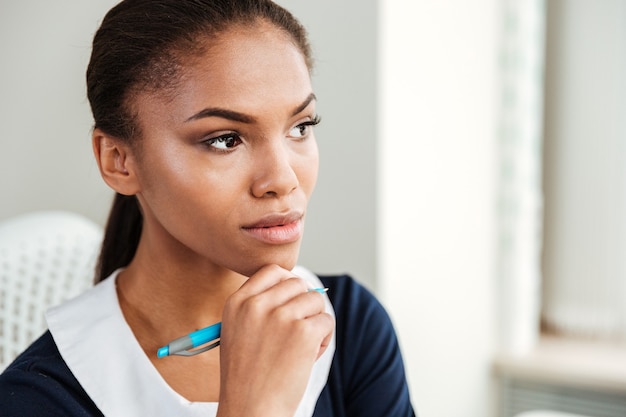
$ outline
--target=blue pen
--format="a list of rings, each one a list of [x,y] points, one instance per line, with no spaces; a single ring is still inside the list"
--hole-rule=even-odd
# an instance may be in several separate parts
[[[165,346],[158,349],[157,354],[158,358],[174,355],[191,356],[201,353],[219,346],[219,340],[215,341],[220,337],[222,323],[219,322],[210,326],[193,332],[189,334],[176,339],[172,341]],[[307,291],[310,292],[315,291],[321,293],[327,292],[328,288],[312,288]],[[206,346],[202,346],[210,342],[214,342]]]

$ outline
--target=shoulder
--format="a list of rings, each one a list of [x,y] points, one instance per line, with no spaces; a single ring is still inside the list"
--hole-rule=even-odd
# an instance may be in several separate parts
[[[328,290],[327,294],[332,304],[336,314],[338,327],[351,326],[356,326],[364,329],[382,326],[391,326],[391,322],[385,309],[380,302],[371,291],[349,275],[343,275],[327,276],[321,275],[319,278]],[[359,323],[364,324],[365,321],[368,326],[360,326]]]
[[[385,309],[372,292],[348,275],[318,277],[328,289],[327,293],[334,308],[336,317],[336,350],[329,380],[325,392],[320,398],[315,415],[335,415],[328,410],[342,409],[346,412],[338,415],[377,416],[394,416],[413,417],[414,413],[411,405],[402,358],[396,334],[391,320]]]
[[[319,278],[328,290],[327,293],[333,304],[340,304],[340,307],[344,307],[344,303],[356,302],[360,304],[378,303],[371,291],[369,290],[349,275],[318,275]]]
[[[51,416],[97,416],[101,415],[73,375],[63,360],[50,333],[46,332],[9,365],[0,376],[0,392],[9,394],[0,397],[0,407],[7,416],[21,416],[25,417],[42,415]]]
[[[328,289],[327,293],[335,312],[336,322],[337,349],[341,357],[342,352],[348,352],[350,356],[354,358],[353,354],[362,349],[365,357],[371,349],[382,348],[390,344],[396,344],[396,335],[390,317],[381,303],[372,292],[349,275],[338,275],[336,276],[319,276],[322,282]]]
[[[9,365],[2,375],[0,381],[4,382],[11,376],[22,373],[25,374],[42,374],[46,375],[53,374],[63,374],[65,370],[63,361],[49,331],[47,331],[34,342]]]

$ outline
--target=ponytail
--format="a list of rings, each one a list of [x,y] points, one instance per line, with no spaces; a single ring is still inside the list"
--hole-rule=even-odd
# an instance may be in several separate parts
[[[141,233],[143,219],[138,202],[135,196],[128,196],[116,193],[106,226],[102,245],[96,268],[95,284],[102,281],[119,268],[127,266],[135,255]]]

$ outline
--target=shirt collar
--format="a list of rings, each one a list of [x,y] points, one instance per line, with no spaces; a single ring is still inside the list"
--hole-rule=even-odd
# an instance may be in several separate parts
[[[216,416],[218,403],[190,402],[173,390],[161,376],[145,354],[125,320],[119,304],[115,287],[119,270],[106,279],[77,297],[48,311],[46,317],[49,328],[62,357],[83,388],[106,417],[137,415],[150,415],[156,417],[185,416],[196,417]],[[320,394],[326,384],[335,350],[336,337],[334,331],[330,345],[314,365],[306,390],[294,417],[311,417]],[[318,277],[306,269],[299,266],[293,269],[294,274],[308,281],[313,288],[323,286]],[[334,316],[334,311],[328,297],[324,294],[327,312]]]

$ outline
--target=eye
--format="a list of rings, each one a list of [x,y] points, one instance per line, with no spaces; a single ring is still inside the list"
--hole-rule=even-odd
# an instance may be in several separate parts
[[[239,135],[235,133],[228,133],[219,136],[208,139],[203,142],[208,146],[219,151],[226,151],[237,146],[242,143],[242,141]]]
[[[309,133],[312,127],[320,123],[321,119],[319,116],[315,116],[313,119],[299,124],[293,127],[289,132],[289,136],[293,138],[305,138]]]

